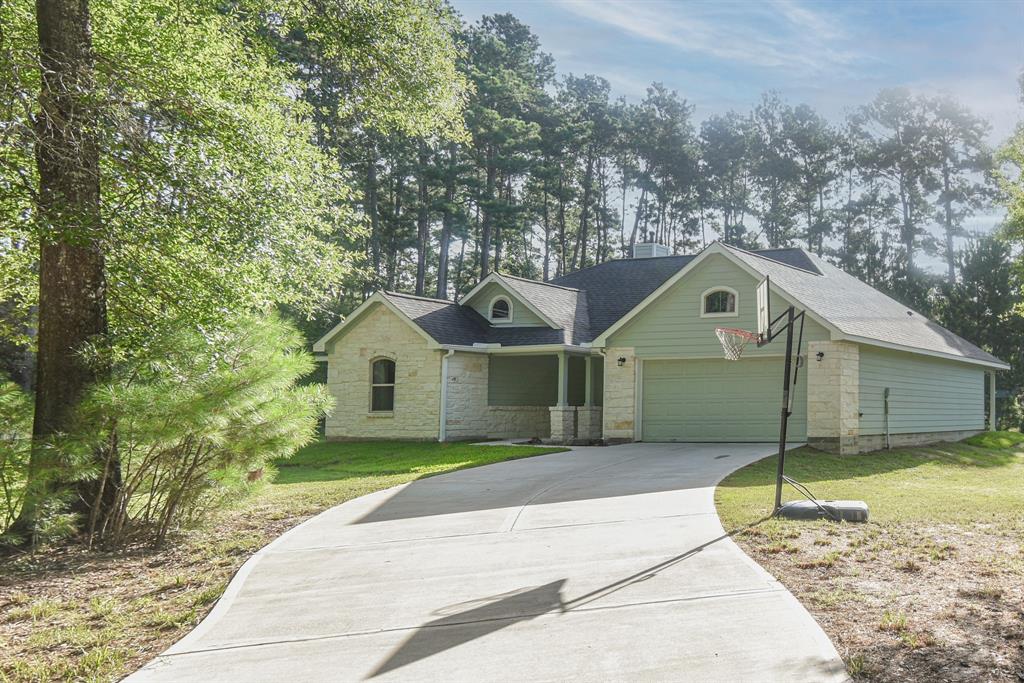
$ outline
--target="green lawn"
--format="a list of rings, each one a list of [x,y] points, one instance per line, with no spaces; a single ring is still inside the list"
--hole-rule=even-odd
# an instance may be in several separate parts
[[[951,523],[1004,521],[1007,511],[1024,511],[1024,456],[1011,446],[1024,442],[1024,435],[1009,432],[983,433],[964,442],[840,457],[805,447],[786,453],[786,474],[806,485],[819,498],[865,500],[869,505],[871,521],[881,523],[912,521]],[[773,497],[777,457],[771,457],[741,469],[728,477],[720,485],[715,496],[719,513],[728,529],[753,522],[770,513]],[[785,486],[783,500],[801,497],[791,487]]]
[[[252,503],[261,506],[269,505],[301,514],[308,508],[322,508],[373,492],[425,477],[502,461],[565,451],[559,447],[475,445],[463,443],[411,442],[321,442],[306,447],[290,458],[274,462],[277,472],[270,485]]]
[[[726,478],[716,490],[716,504],[724,525],[743,550],[788,587],[812,613],[832,639],[854,679],[871,681],[1018,680],[1024,675],[1024,629],[1020,629],[1019,610],[1024,601],[1024,437],[1017,432],[982,433],[963,442],[839,457],[803,447],[787,454],[787,474],[808,486],[818,498],[866,500],[871,521],[861,524],[765,519],[773,502],[776,458],[768,458],[741,469]],[[787,485],[785,500],[800,497]]]
[[[362,495],[424,477],[465,468],[566,450],[546,447],[392,442],[333,443],[318,442],[273,465],[278,474],[232,509],[214,514],[204,526],[179,533],[163,549],[138,548],[116,553],[90,553],[76,547],[50,548],[0,565],[0,681],[118,680],[142,665],[194,627],[218,599],[237,568],[258,549],[304,519],[327,508]]]

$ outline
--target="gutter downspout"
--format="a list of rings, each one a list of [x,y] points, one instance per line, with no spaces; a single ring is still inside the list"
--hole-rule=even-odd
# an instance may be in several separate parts
[[[448,349],[446,353],[441,359],[441,376],[440,399],[439,422],[439,434],[438,441],[443,443],[446,439],[447,401],[448,395],[448,359],[455,353],[455,349]]]

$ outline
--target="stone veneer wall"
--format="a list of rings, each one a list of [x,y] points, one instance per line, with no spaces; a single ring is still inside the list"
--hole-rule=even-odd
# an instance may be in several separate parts
[[[818,341],[808,343],[807,362],[807,439],[809,444],[823,449],[844,453],[859,453],[859,348],[856,343],[839,341]],[[825,354],[820,362],[815,358],[818,352]]]
[[[448,358],[446,440],[466,440],[492,438],[548,438],[550,434],[549,410],[547,406],[488,406],[488,393],[489,358],[485,353],[457,352]]]
[[[399,439],[422,440],[437,439],[439,430],[440,351],[429,349],[426,340],[406,323],[383,305],[378,305],[334,343],[327,353],[328,371],[327,386],[336,401],[335,411],[326,419],[326,438],[331,439]],[[370,361],[379,357],[392,358],[396,363],[395,411],[389,413],[370,413]]]
[[[610,441],[632,441],[635,435],[636,371],[636,360],[633,348],[609,348],[605,351],[603,385],[603,438]],[[625,364],[619,368],[617,360],[620,356],[625,358]]]

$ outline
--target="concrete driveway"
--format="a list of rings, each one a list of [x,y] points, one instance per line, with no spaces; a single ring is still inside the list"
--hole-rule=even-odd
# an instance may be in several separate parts
[[[845,681],[845,668],[828,638],[795,598],[725,537],[713,506],[713,486],[730,471],[774,452],[770,444],[638,444],[605,448],[594,447],[460,471],[369,495],[335,507],[291,530],[248,561],[209,616],[194,631],[129,679],[133,681],[562,681],[566,680]]]

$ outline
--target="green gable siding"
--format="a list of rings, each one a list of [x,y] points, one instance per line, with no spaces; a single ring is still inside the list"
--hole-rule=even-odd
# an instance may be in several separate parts
[[[883,396],[885,387],[890,388],[889,405],[889,430],[892,434],[983,429],[985,425],[984,370],[964,363],[861,345],[859,365],[860,388],[859,395],[861,417],[860,428],[862,435],[876,435],[885,433]]]
[[[704,360],[643,360],[642,437],[643,441],[723,441],[770,442],[778,439],[781,402],[782,358],[745,358],[738,362],[714,359]],[[793,401],[793,412],[789,420],[787,441],[803,441],[806,434],[806,373],[801,371]]]
[[[501,323],[512,325],[527,325],[548,326],[545,322],[535,314],[515,296],[495,282],[491,282],[484,286],[480,291],[476,293],[471,301],[465,303],[473,308],[485,318],[489,319],[489,310],[492,300],[499,295],[507,296],[512,305],[512,314],[511,323]]]
[[[712,255],[689,272],[669,290],[648,306],[626,325],[610,337],[608,347],[634,347],[637,357],[657,357],[662,356],[704,358],[722,357],[722,347],[715,334],[715,327],[736,327],[753,331],[756,327],[756,306],[755,289],[759,280],[721,255]],[[738,292],[737,309],[739,316],[701,318],[702,295],[707,289],[719,286],[730,287]],[[829,331],[808,317],[804,329],[804,343],[830,339]],[[755,357],[759,355],[779,355],[784,353],[784,340],[778,340],[760,349],[748,344],[743,357]],[[784,300],[773,294],[771,298],[772,313],[776,316],[787,308]]]

